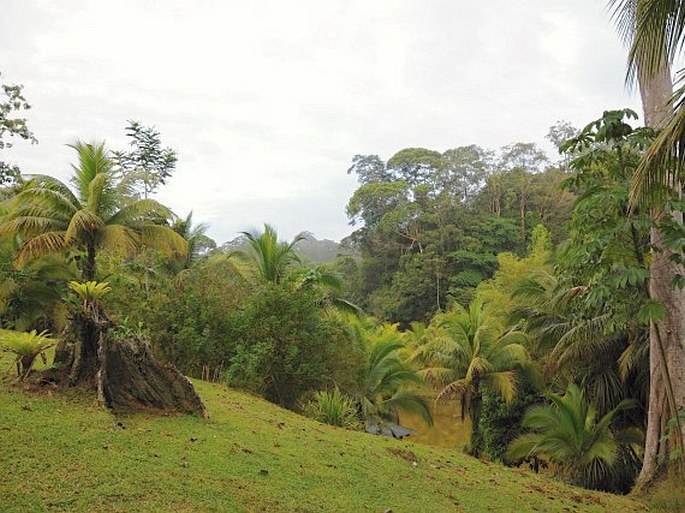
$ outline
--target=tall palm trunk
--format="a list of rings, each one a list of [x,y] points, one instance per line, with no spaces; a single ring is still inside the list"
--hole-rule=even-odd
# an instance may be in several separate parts
[[[637,489],[644,489],[656,477],[660,460],[669,461],[668,452],[678,440],[681,445],[685,433],[681,428],[679,433],[671,433],[670,442],[666,443],[662,437],[666,434],[668,421],[676,415],[678,410],[685,406],[685,290],[674,288],[671,283],[675,276],[683,273],[682,267],[671,260],[671,252],[664,244],[663,233],[656,227],[651,229],[650,238],[654,249],[650,266],[649,297],[665,306],[667,313],[665,319],[650,325],[650,384],[648,418],[643,466],[637,482]],[[669,66],[665,64],[657,75],[647,77],[638,73],[646,126],[660,129],[671,110],[669,103],[673,89]],[[651,215],[657,221],[667,215],[674,215],[663,209],[657,209]]]

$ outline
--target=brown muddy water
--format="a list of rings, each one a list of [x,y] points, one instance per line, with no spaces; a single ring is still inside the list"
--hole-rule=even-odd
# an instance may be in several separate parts
[[[461,450],[468,444],[471,426],[468,417],[461,421],[459,400],[446,400],[437,404],[431,403],[434,423],[433,427],[428,427],[418,415],[402,412],[400,414],[400,424],[416,430],[409,438],[409,440],[427,445],[452,448]]]

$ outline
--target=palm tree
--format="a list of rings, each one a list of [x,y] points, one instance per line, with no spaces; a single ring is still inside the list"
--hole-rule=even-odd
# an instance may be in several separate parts
[[[93,281],[97,274],[96,263],[99,251],[129,254],[143,245],[182,255],[187,249],[184,239],[167,226],[159,224],[172,216],[170,210],[153,200],[132,200],[123,195],[113,177],[111,161],[103,143],[89,144],[78,142],[72,146],[78,153],[79,162],[72,181],[76,189],[75,193],[62,182],[50,176],[34,176],[11,201],[9,213],[0,220],[0,237],[16,236],[21,241],[17,256],[18,265],[49,254],[67,253],[79,267],[84,282]],[[99,349],[106,324],[83,316],[72,325],[79,331],[77,343],[69,350],[63,340],[56,352],[56,361],[70,366],[69,375],[72,383],[94,383],[101,364]]]
[[[610,5],[620,33],[629,47],[627,81],[632,82],[637,79],[642,95],[646,125],[660,129],[660,133],[650,148],[637,171],[633,185],[633,196],[635,200],[640,198],[665,199],[664,193],[670,188],[679,188],[685,156],[682,150],[685,137],[685,87],[680,87],[674,96],[669,67],[683,48],[685,41],[685,3],[678,1],[648,0],[610,0]],[[683,69],[677,74],[682,75]]]
[[[460,398],[462,419],[468,411],[472,423],[471,452],[476,455],[480,452],[482,443],[479,427],[483,390],[487,389],[503,398],[508,404],[513,400],[516,390],[516,370],[525,367],[529,360],[528,353],[524,345],[528,338],[521,331],[507,331],[488,315],[479,301],[474,300],[468,310],[456,304],[449,312],[437,314],[431,323],[436,329],[436,336],[432,337],[413,354],[411,359],[420,362],[426,367],[420,373],[431,381],[443,387],[435,401],[455,395]]]
[[[0,221],[0,237],[16,235],[21,239],[17,259],[20,264],[45,254],[71,252],[79,267],[84,281],[94,280],[96,276],[96,259],[99,251],[106,251],[129,254],[144,245],[180,255],[187,253],[187,246],[183,238],[167,226],[159,223],[172,217],[171,211],[154,200],[128,200],[117,187],[112,170],[112,164],[104,143],[88,144],[78,142],[71,146],[78,153],[79,165],[73,166],[75,174],[72,181],[76,189],[75,193],[65,184],[53,177],[42,175],[34,176],[11,201],[9,214]]]
[[[646,403],[648,365],[646,336],[637,320],[642,301],[623,289],[626,298],[625,303],[632,301],[635,306],[623,316],[636,318],[623,326],[617,319],[621,317],[605,303],[592,304],[588,297],[593,289],[588,286],[569,287],[551,273],[544,273],[535,278],[523,280],[514,289],[513,296],[526,301],[527,305],[514,311],[515,318],[525,319],[525,329],[534,341],[534,353],[542,363],[549,386],[564,386],[571,381],[578,381],[601,413],[609,411],[626,397],[639,398],[641,404]]]
[[[66,310],[62,292],[67,281],[76,278],[76,267],[66,262],[60,256],[51,255],[31,261],[22,266],[16,265],[16,256],[19,246],[18,236],[12,236],[0,241],[0,322],[3,327],[23,331],[27,331],[32,329],[57,331],[62,328],[66,319]],[[3,216],[7,215],[7,211],[0,207]]]
[[[433,421],[428,403],[422,395],[416,392],[416,387],[426,386],[424,380],[400,358],[399,352],[404,346],[400,335],[394,325],[385,325],[377,326],[365,319],[354,318],[350,321],[353,330],[359,340],[365,347],[366,356],[361,381],[359,400],[362,416],[367,425],[381,426],[385,421],[398,422],[400,410],[419,415],[428,425],[432,425]]]
[[[515,461],[532,457],[540,458],[548,461],[569,475],[574,482],[589,488],[601,488],[610,474],[619,454],[620,444],[641,443],[641,436],[638,430],[632,429],[613,432],[610,425],[618,412],[632,407],[633,402],[626,399],[598,420],[595,408],[587,402],[584,392],[574,384],[569,384],[565,395],[549,394],[552,405],[539,405],[532,408],[525,414],[522,425],[533,432],[522,435],[511,443],[507,456]]]
[[[187,249],[180,264],[182,270],[189,269],[199,256],[216,247],[216,242],[206,235],[208,229],[208,225],[204,223],[193,225],[193,213],[192,211],[184,218],[180,218],[175,220],[171,227],[176,232],[186,241]]]
[[[236,253],[254,264],[258,274],[262,280],[276,284],[280,284],[288,272],[295,266],[301,264],[300,260],[295,251],[295,245],[305,238],[301,235],[296,236],[292,242],[279,242],[277,233],[272,226],[265,224],[262,234],[256,231],[248,232],[240,232],[246,237],[249,248],[248,252],[241,251]]]
[[[632,189],[633,202],[646,201],[652,209],[655,224],[650,235],[652,246],[655,250],[650,268],[649,297],[665,307],[665,315],[653,318],[650,327],[650,395],[644,461],[637,486],[644,489],[657,475],[660,459],[667,463],[670,459],[663,451],[675,448],[661,442],[669,419],[677,419],[672,439],[680,453],[684,454],[685,425],[679,421],[679,411],[685,407],[685,322],[685,289],[671,286],[674,279],[685,274],[682,258],[669,247],[662,229],[664,218],[676,226],[682,225],[682,212],[672,212],[666,205],[669,198],[678,199],[682,192],[683,166],[685,159],[685,88],[681,86],[674,99],[670,65],[685,43],[685,6],[682,1],[642,0],[610,0],[619,29],[629,46],[629,79],[637,79],[642,97],[646,126],[661,130],[636,171]],[[685,461],[679,457],[677,469],[681,475],[685,472]]]
[[[339,274],[322,265],[310,268],[302,267],[296,271],[298,290],[309,289],[318,289],[320,296],[318,302],[328,313],[345,313],[355,315],[362,315],[363,311],[359,306],[343,298],[339,297],[343,284]]]
[[[405,330],[401,335],[405,346],[400,353],[401,356],[407,359],[411,359],[411,357],[416,351],[430,340],[434,335],[435,329],[419,321],[414,321],[410,323],[409,329]]]

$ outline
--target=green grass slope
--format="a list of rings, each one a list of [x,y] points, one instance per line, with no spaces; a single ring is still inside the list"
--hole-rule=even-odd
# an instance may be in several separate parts
[[[432,448],[329,427],[301,417],[252,396],[208,383],[195,381],[212,417],[208,420],[183,416],[158,417],[141,414],[116,418],[98,406],[94,399],[75,392],[30,392],[13,383],[8,374],[9,360],[0,356],[0,509],[3,513],[53,511],[114,512],[208,512],[212,511],[279,512],[430,512],[537,511],[542,512],[619,511],[623,513],[646,510],[643,505],[631,499],[577,489],[530,473],[478,461],[453,450]]]

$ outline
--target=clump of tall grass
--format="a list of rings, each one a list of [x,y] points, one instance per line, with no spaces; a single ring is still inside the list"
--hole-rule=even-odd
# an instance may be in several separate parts
[[[307,403],[304,407],[304,414],[309,417],[323,423],[354,430],[361,429],[361,424],[358,417],[356,405],[353,400],[346,396],[336,387],[333,391],[319,391],[315,393],[313,400]]]

